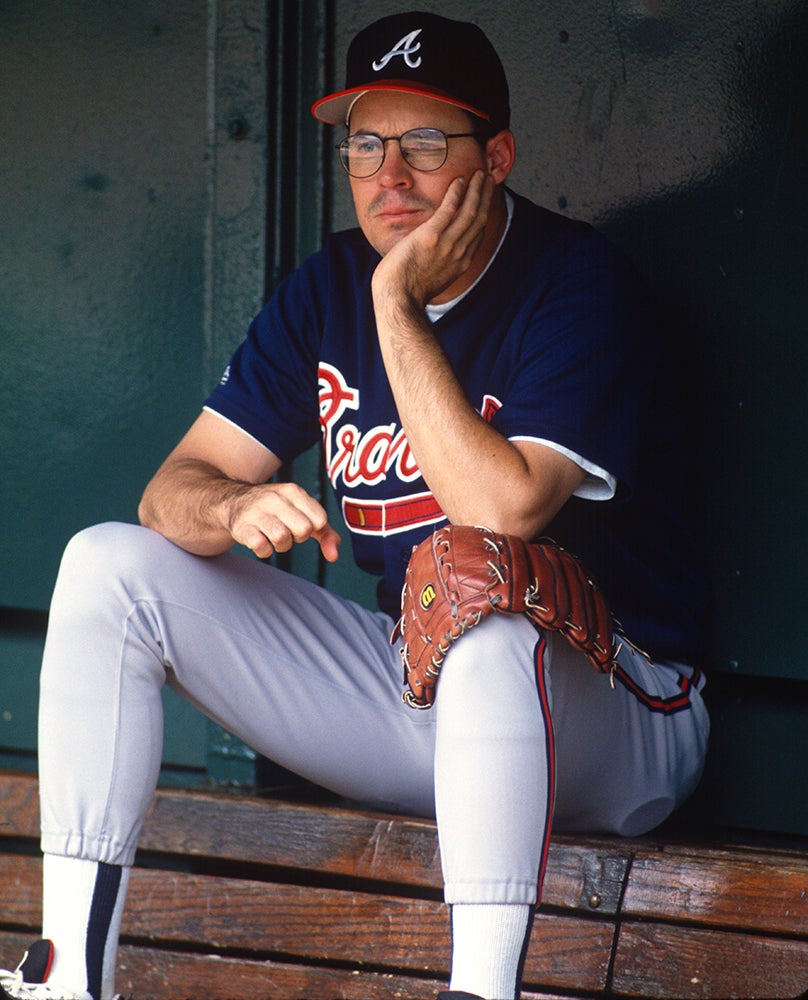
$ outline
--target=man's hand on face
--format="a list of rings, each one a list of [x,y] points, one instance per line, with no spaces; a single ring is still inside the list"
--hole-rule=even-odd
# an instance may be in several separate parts
[[[440,204],[431,217],[395,244],[382,259],[373,276],[374,297],[403,297],[420,310],[462,276],[470,267],[475,253],[483,239],[495,185],[494,181],[483,170],[477,170],[467,183],[463,177],[456,178],[450,183]]]

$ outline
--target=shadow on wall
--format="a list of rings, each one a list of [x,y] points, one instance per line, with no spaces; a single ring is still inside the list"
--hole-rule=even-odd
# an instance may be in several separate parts
[[[806,19],[795,13],[753,51],[728,86],[727,104],[742,119],[741,140],[708,175],[656,198],[617,205],[594,222],[625,250],[646,276],[653,298],[654,315],[666,326],[672,363],[686,406],[689,439],[694,456],[691,492],[715,590],[715,639],[711,666],[722,671],[807,678],[808,666],[793,626],[806,615],[799,551],[806,536],[802,512],[808,481],[804,463],[793,458],[808,453],[804,404],[806,364],[805,112],[806,67],[803,59]],[[761,599],[776,639],[760,628]]]
[[[785,17],[779,29],[745,54],[725,96],[743,140],[708,175],[651,199],[626,202],[603,214],[595,224],[628,252],[646,277],[654,298],[655,316],[664,324],[676,377],[686,404],[688,437],[693,457],[690,491],[713,585],[714,623],[705,696],[714,722],[703,783],[675,821],[808,835],[808,803],[793,790],[801,785],[808,751],[808,664],[798,624],[808,617],[803,569],[806,538],[804,500],[808,486],[804,457],[808,452],[805,412],[806,365],[806,148],[806,20],[804,12]]]

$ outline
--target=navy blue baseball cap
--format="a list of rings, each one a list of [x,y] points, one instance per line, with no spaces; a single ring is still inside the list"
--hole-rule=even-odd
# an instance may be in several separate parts
[[[317,119],[329,124],[347,124],[352,106],[363,93],[376,90],[401,92],[431,97],[464,109],[490,123],[494,133],[510,126],[509,90],[503,66],[495,50],[481,29],[472,23],[453,20],[432,13],[411,12],[384,17],[360,31],[352,41],[347,53],[345,89],[322,98],[313,105],[312,112]]]

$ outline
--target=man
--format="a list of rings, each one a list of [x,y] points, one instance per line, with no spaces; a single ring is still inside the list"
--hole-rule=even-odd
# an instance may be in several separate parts
[[[139,511],[143,526],[103,525],[79,534],[67,548],[55,592],[43,669],[40,745],[45,890],[43,936],[15,974],[4,973],[2,997],[109,997],[128,871],[159,772],[162,727],[160,687],[165,683],[273,760],[339,793],[383,808],[437,815],[446,897],[452,913],[452,979],[440,997],[514,998],[519,992],[520,965],[540,889],[550,828],[641,834],[664,819],[693,789],[701,771],[708,728],[695,662],[701,647],[702,592],[681,510],[681,449],[650,329],[643,324],[634,279],[621,257],[590,229],[542,210],[504,188],[515,157],[505,73],[488,40],[475,26],[421,13],[388,16],[361,32],[348,50],[346,90],[321,99],[312,111],[323,122],[348,125],[339,153],[348,176],[360,229],[338,235],[285,282],[256,320],[202,413],[147,486]],[[411,548],[448,521],[532,540],[547,532],[591,565],[628,634],[654,661],[624,642],[609,682],[557,633],[537,630],[525,615],[490,615],[453,645],[443,664],[434,705],[420,712],[402,700],[400,652],[389,641]],[[327,560],[337,560],[340,538],[319,502],[293,483],[270,482],[275,472],[319,438],[359,565],[380,578],[378,611],[366,610],[260,562],[226,552],[237,541],[264,558],[313,537]]]

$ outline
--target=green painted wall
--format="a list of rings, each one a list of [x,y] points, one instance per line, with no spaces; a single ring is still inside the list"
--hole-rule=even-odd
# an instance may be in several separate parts
[[[47,609],[62,549],[74,531],[103,519],[134,520],[141,488],[189,424],[267,293],[269,203],[277,199],[267,158],[270,76],[288,77],[281,31],[299,31],[298,5],[228,0],[122,0],[118,2],[14,0],[0,5],[0,413],[0,763],[32,767],[36,741],[37,680]],[[169,780],[200,781],[211,769],[226,779],[254,780],[254,755],[167,692],[166,760]],[[308,17],[308,37],[318,39],[318,17]],[[316,165],[309,174],[315,184],[321,171]]]
[[[163,449],[196,411],[203,361],[200,338],[204,285],[206,112],[204,3],[184,0],[163,13],[158,3],[15,2],[0,5],[0,338],[3,355],[1,391],[3,473],[0,482],[0,605],[42,609],[47,607],[64,540],[80,527],[108,517],[131,519],[138,490]]]

